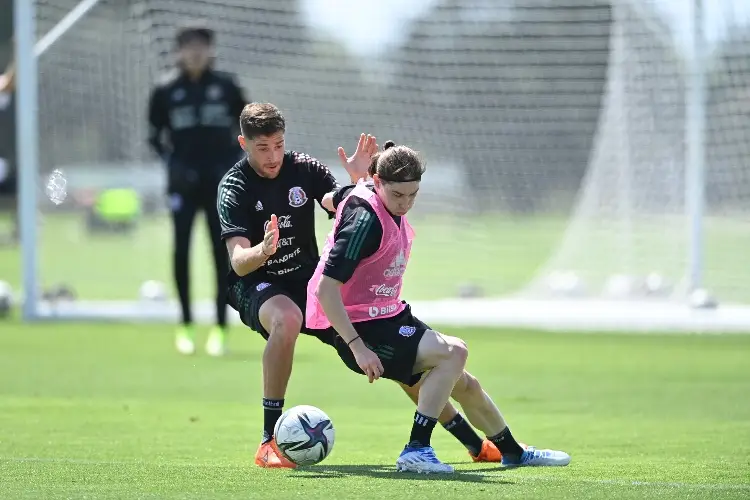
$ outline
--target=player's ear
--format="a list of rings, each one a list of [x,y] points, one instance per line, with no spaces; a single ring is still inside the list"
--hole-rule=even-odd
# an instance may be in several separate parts
[[[238,141],[241,147],[245,152],[246,150],[247,152],[245,139],[243,135],[239,135],[238,137]]]
[[[379,189],[382,187],[382,183],[380,178],[378,174],[373,174],[372,177],[374,184],[377,189]]]

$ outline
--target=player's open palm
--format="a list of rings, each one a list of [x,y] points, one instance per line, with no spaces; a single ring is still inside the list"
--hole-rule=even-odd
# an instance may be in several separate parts
[[[368,377],[370,383],[379,378],[383,374],[384,370],[381,362],[377,355],[371,350],[365,346],[363,342],[357,342],[358,346],[352,349],[357,364]]]
[[[262,250],[266,255],[272,255],[276,252],[279,236],[278,220],[276,215],[272,213],[270,220],[265,223],[265,232]]]
[[[338,147],[338,153],[342,166],[345,168],[351,179],[354,182],[367,177],[371,157],[379,150],[374,136],[362,133],[359,139],[356,150],[352,156],[348,157],[343,147]]]

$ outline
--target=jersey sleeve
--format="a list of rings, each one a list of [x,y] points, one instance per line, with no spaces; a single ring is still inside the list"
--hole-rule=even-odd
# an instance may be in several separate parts
[[[337,181],[327,166],[316,159],[308,156],[307,164],[312,177],[312,182],[313,196],[318,203],[321,203],[324,196],[329,193],[337,189],[339,185]]]
[[[330,252],[324,267],[323,274],[345,284],[352,276],[360,261],[374,254],[380,247],[383,231],[380,221],[371,206],[365,201],[356,197],[350,197],[343,208],[340,222],[334,234],[334,245]]]
[[[163,139],[163,132],[168,127],[169,119],[162,87],[157,87],[153,89],[149,99],[148,110],[149,130],[148,141],[154,151],[159,157],[164,158],[167,152]]]
[[[312,196],[318,203],[328,214],[330,218],[334,218],[336,214],[325,209],[322,204],[323,197],[327,194],[336,190],[339,186],[338,182],[325,164],[314,158],[304,154],[297,153],[298,162],[301,158],[306,165],[305,165],[312,178],[311,183]]]
[[[345,199],[355,186],[353,183],[348,185],[342,186],[335,191],[333,198],[333,203],[334,209],[337,209],[339,204]]]
[[[250,240],[250,226],[251,222],[250,217],[251,212],[248,208],[248,196],[244,188],[244,183],[230,171],[222,180],[219,186],[217,194],[217,209],[219,216],[221,231],[221,238],[225,240],[234,236],[243,236]]]

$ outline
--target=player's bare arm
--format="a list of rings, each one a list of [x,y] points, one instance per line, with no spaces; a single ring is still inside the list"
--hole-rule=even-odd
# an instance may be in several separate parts
[[[267,224],[263,242],[253,246],[248,238],[241,236],[237,236],[231,237],[226,240],[226,244],[229,255],[232,268],[238,276],[244,276],[263,266],[268,258],[273,255],[276,251],[279,235],[278,220],[274,213]]]
[[[370,383],[380,378],[384,370],[381,362],[377,355],[366,346],[355,330],[350,320],[341,297],[341,282],[324,275],[322,277],[316,292],[319,302],[332,326],[351,349],[359,366],[368,377]]]

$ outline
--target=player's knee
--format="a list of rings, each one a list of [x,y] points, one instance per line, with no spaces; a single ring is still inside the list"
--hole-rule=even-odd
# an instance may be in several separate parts
[[[468,348],[466,344],[462,339],[455,337],[441,335],[443,341],[441,344],[440,357],[443,362],[449,362],[463,369],[468,358]]]
[[[468,355],[468,350],[465,343],[461,339],[444,335],[436,331],[429,330],[425,335],[420,343],[417,359],[415,367],[416,371],[427,370],[438,366],[449,365],[461,371],[465,365]]]
[[[294,344],[296,341],[302,326],[303,319],[299,311],[287,311],[281,314],[277,314],[272,317],[269,332],[271,336],[286,344]]]
[[[451,337],[448,342],[449,346],[449,355],[452,361],[460,365],[461,367],[465,366],[466,362],[468,358],[468,347],[464,341],[459,338]]]
[[[465,371],[455,386],[452,395],[457,400],[466,402],[476,398],[483,397],[483,390],[480,383],[476,377]]]

